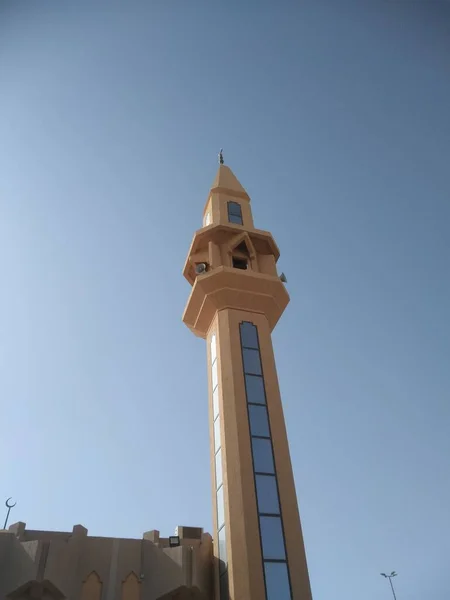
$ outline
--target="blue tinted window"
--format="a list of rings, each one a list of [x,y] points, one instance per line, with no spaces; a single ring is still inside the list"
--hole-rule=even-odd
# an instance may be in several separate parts
[[[235,202],[228,202],[228,220],[233,223],[242,225],[243,224],[241,208],[240,204]]]
[[[250,403],[265,404],[265,400],[264,383],[262,377],[249,375],[245,375],[246,389],[247,397],[247,401]]]
[[[277,563],[265,562],[264,565],[266,586],[267,600],[291,600],[292,596],[290,590],[289,579],[287,565],[285,562]]]
[[[269,424],[268,419],[267,410],[265,406],[257,405],[248,405],[250,425],[251,435],[256,436],[270,437]]]
[[[255,472],[274,474],[275,472],[272,451],[271,439],[252,438],[254,468]]]
[[[220,448],[215,457],[216,479],[216,488],[218,488],[223,482],[222,467],[222,457],[221,459],[222,452]]]
[[[226,538],[225,525],[218,531],[218,548],[219,552],[220,570],[222,573],[226,569],[227,565],[227,557]]]
[[[237,215],[229,215],[229,222],[242,225],[243,224],[242,217]]]
[[[284,539],[280,517],[261,516],[260,520],[261,538],[263,550],[263,559],[285,559]]]
[[[217,528],[220,529],[224,523],[224,501],[223,484],[217,491]]]
[[[259,349],[257,330],[256,326],[251,323],[247,322],[243,322],[240,326],[241,336],[242,342],[242,346],[248,348]]]
[[[229,214],[241,215],[241,206],[239,203],[235,202],[228,202],[228,208]]]
[[[214,423],[214,439],[215,453],[219,449],[221,445],[220,424],[220,419],[218,416]]]
[[[274,475],[255,475],[258,506],[259,513],[279,514],[280,512],[276,479]]]
[[[262,373],[259,352],[258,350],[244,348],[243,350],[244,372],[248,374],[262,375]]]

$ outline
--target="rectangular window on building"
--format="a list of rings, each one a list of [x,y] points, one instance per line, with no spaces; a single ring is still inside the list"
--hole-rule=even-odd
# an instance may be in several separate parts
[[[257,474],[255,476],[257,496],[258,508],[258,513],[280,515],[280,509],[279,505],[278,492],[276,478],[274,475],[265,475]]]
[[[267,410],[265,406],[259,405],[248,405],[251,436],[270,437],[269,423],[267,414]]]
[[[220,484],[221,486],[223,482],[222,467],[222,452],[220,448],[219,450],[216,454],[215,458],[216,476],[216,488],[220,487]]]
[[[275,474],[271,440],[270,439],[256,438],[252,438],[252,443],[254,467],[255,473],[260,473]]]
[[[218,388],[217,386],[213,392],[213,418],[216,419],[219,413],[219,393]]]
[[[224,512],[224,501],[223,484],[217,491],[217,526],[219,530],[224,524],[225,517]]]
[[[228,218],[229,222],[236,224],[243,225],[242,213],[240,204],[235,202],[228,202]]]
[[[259,351],[254,349],[243,348],[243,352],[244,370],[246,374],[262,375],[261,365]]]
[[[221,444],[220,423],[220,417],[217,417],[214,423],[214,439],[215,453],[220,448]]]
[[[284,560],[286,559],[285,552],[283,531],[282,529],[281,518],[277,516],[260,516],[260,527],[263,552],[263,559]]]
[[[291,595],[288,571],[286,562],[265,562],[264,565],[267,600],[291,600]]]
[[[210,348],[211,352],[211,363],[214,363],[215,359],[216,361],[217,354],[216,341],[216,337],[214,333],[211,338]]]
[[[260,376],[256,376],[245,374],[245,380],[247,399],[248,403],[261,404],[266,404],[264,385],[263,378]]]
[[[212,367],[212,387],[214,391],[217,386],[218,382],[218,370],[217,359],[216,359],[213,364]]]
[[[218,547],[219,553],[220,569],[221,574],[226,570],[227,566],[227,555],[226,540],[226,536],[225,525],[218,531]]]
[[[242,345],[244,348],[248,348],[259,349],[258,337],[257,332],[257,328],[252,324],[248,322],[243,322],[240,329],[241,333]]]

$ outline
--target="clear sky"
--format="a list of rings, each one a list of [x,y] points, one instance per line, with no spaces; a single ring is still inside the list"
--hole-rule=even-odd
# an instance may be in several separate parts
[[[450,541],[450,169],[450,3],[434,1],[397,1],[209,2],[1,0],[0,7],[0,412],[0,497],[17,499],[10,521],[24,520],[29,528],[69,530],[80,522],[94,535],[137,537],[154,527],[167,537],[178,524],[211,527],[211,512],[205,343],[183,326],[181,317],[190,287],[180,274],[194,230],[201,228],[202,210],[217,168],[217,151],[223,146],[226,160],[251,196],[256,226],[271,230],[281,249],[280,270],[286,273],[292,301],[273,335],[311,577],[314,600],[382,600],[391,594],[379,571],[397,570],[398,600],[448,600]]]

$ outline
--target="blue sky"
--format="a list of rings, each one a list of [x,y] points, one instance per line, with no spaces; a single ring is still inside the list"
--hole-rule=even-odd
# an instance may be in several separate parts
[[[281,249],[280,269],[287,274],[291,303],[273,335],[315,600],[379,600],[391,594],[379,571],[397,569],[398,600],[448,600],[450,540],[450,292],[449,275],[450,3],[435,1],[309,1],[294,3],[99,1],[64,2],[3,0],[0,5],[0,303],[1,495],[18,499],[10,521],[24,520],[30,528],[70,530],[76,522],[87,526],[91,534],[136,537],[155,527],[168,536],[179,523],[211,528],[211,513],[205,345],[180,322],[190,287],[180,274],[194,230],[200,227],[204,203],[217,167],[216,154],[223,145],[226,160],[251,196],[256,226],[271,230]]]

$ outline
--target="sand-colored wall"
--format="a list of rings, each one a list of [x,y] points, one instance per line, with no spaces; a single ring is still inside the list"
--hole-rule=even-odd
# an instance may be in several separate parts
[[[207,534],[203,534],[200,539],[182,539],[180,546],[172,548],[166,547],[166,540],[161,540],[161,544],[148,540],[90,537],[85,529],[63,535],[59,532],[36,532],[37,540],[20,542],[14,533],[0,532],[0,599],[29,581],[48,579],[70,600],[122,600],[123,584],[128,578],[133,589],[131,600],[136,600],[136,590],[139,589],[142,599],[155,600],[182,585],[196,586],[204,593],[207,600],[211,599],[212,557],[212,538]],[[129,579],[133,574],[139,579],[139,586],[134,585],[134,579]],[[28,539],[32,537],[31,532],[26,532],[22,537]],[[94,597],[99,594],[101,588],[100,598]]]

